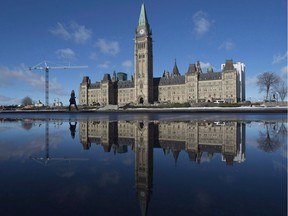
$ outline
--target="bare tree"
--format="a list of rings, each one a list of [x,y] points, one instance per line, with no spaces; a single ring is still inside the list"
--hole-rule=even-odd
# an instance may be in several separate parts
[[[33,126],[33,122],[27,119],[27,121],[25,118],[23,121],[22,119],[21,125],[22,123],[22,127],[26,130],[30,130],[32,127]]]
[[[276,137],[274,133],[273,135],[271,130],[273,129],[274,125],[270,123],[264,123],[265,128],[265,132],[259,131],[259,137],[257,140],[259,150],[260,149],[266,152],[273,152],[280,148],[282,144],[277,135]]]
[[[268,100],[269,90],[270,92],[271,87],[276,86],[280,81],[280,77],[276,74],[273,72],[265,72],[257,76],[257,83],[256,83],[259,87],[259,92],[265,91],[266,93],[266,100]]]
[[[287,83],[284,81],[280,81],[282,82],[278,82],[280,83],[274,87],[280,98],[283,103],[284,100],[287,96]]]
[[[22,99],[22,104],[23,106],[32,105],[32,99],[30,97],[26,96],[26,97]]]

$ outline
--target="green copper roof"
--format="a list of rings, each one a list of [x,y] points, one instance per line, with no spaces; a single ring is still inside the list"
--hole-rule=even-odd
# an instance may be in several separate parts
[[[214,72],[213,71],[213,69],[211,65],[209,65],[208,69],[207,67],[207,72],[210,73]]]
[[[143,3],[141,7],[141,10],[139,20],[138,26],[144,26],[149,25],[148,22],[146,11],[144,3]]]

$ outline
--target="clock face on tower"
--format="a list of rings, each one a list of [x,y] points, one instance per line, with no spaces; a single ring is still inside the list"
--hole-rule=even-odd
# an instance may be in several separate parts
[[[146,30],[142,29],[139,31],[140,35],[142,35],[146,32],[144,31]]]

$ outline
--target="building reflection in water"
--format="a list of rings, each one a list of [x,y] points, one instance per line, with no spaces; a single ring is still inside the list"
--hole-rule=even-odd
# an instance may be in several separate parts
[[[129,145],[135,153],[135,186],[137,195],[140,205],[142,215],[146,215],[147,210],[152,188],[153,176],[153,148],[162,148],[165,155],[172,153],[176,163],[181,150],[186,152],[189,159],[198,163],[201,162],[202,153],[207,153],[210,160],[216,152],[222,154],[222,161],[231,166],[235,162],[243,162],[245,159],[245,124],[237,122],[209,122],[205,121],[201,122],[186,121],[188,122],[154,121],[151,122],[147,121],[92,121],[80,122],[80,141],[84,149],[88,150],[93,143],[101,145],[106,152],[114,151],[114,153],[126,153]]]

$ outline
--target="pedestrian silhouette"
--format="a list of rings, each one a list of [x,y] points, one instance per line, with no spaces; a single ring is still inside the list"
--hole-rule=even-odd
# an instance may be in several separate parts
[[[71,134],[72,139],[76,138],[75,137],[75,135],[77,123],[76,121],[75,124],[72,124],[69,120],[69,123],[70,127],[69,127]]]
[[[69,112],[71,108],[71,104],[72,106],[73,104],[78,111],[78,108],[76,104],[76,99],[74,90],[73,91],[72,89],[71,94],[69,102],[70,102],[69,108]]]

